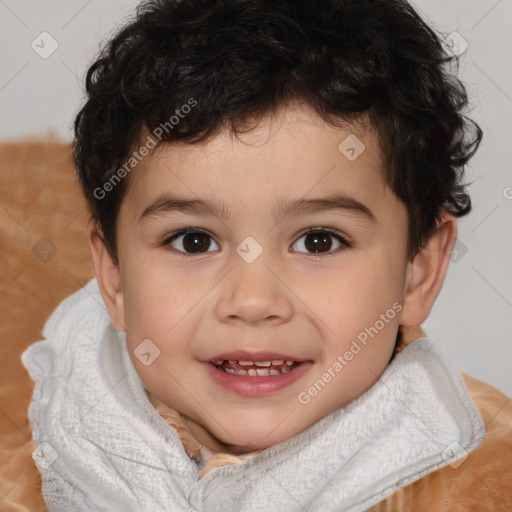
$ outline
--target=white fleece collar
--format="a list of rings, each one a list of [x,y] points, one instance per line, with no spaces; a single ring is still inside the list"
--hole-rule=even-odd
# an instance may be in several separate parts
[[[92,511],[153,512],[166,511],[209,512],[233,510],[244,512],[269,511],[354,512],[366,510],[402,487],[470,452],[479,445],[485,434],[484,421],[469,396],[460,372],[450,364],[428,338],[418,339],[397,355],[374,386],[347,406],[328,415],[303,432],[284,442],[264,450],[242,463],[216,468],[199,480],[200,465],[187,456],[177,434],[154,409],[130,360],[123,335],[113,329],[94,278],[86,287],[65,300],[50,317],[43,331],[45,340],[33,344],[22,354],[22,360],[35,384],[29,415],[37,448],[33,455],[42,477],[43,493],[49,511]]]

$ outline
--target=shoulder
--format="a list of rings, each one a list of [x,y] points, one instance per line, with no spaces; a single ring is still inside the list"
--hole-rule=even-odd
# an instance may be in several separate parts
[[[486,423],[486,434],[481,444],[464,459],[457,461],[451,466],[444,467],[427,475],[396,492],[385,500],[371,508],[371,512],[384,512],[398,510],[404,512],[433,511],[440,512],[464,512],[469,511],[488,512],[502,510],[512,510],[512,400],[495,388],[461,371],[471,397]]]

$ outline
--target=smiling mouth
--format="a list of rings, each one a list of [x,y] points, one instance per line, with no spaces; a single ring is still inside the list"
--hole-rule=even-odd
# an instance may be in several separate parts
[[[300,365],[300,362],[296,361],[286,360],[247,361],[241,360],[217,360],[210,363],[219,370],[232,375],[256,377],[257,376],[278,376],[287,373]]]

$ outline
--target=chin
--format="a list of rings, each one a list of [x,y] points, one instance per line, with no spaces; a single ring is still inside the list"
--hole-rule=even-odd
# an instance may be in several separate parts
[[[252,439],[248,440],[244,438],[237,439],[233,439],[234,443],[225,442],[229,449],[230,453],[237,455],[259,450],[265,449],[280,443],[289,437],[277,438],[270,438],[267,436],[263,435],[259,438],[253,435]]]
[[[237,454],[241,454],[261,449],[265,449],[285,441],[299,433],[296,422],[293,430],[285,429],[283,423],[283,419],[279,418],[272,422],[268,422],[264,427],[260,425],[257,429],[255,424],[237,425],[237,429],[226,425],[226,430],[222,430],[218,439],[229,447],[230,453]],[[229,431],[230,435],[226,435],[226,431]]]

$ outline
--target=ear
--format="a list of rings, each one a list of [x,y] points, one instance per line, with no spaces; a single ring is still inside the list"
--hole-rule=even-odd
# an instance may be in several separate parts
[[[125,330],[123,297],[120,280],[119,266],[113,260],[106,247],[102,233],[95,219],[91,219],[86,230],[87,241],[96,277],[102,297],[107,307],[112,325],[116,330],[123,331]]]
[[[450,262],[450,258],[457,236],[457,224],[455,216],[444,214],[438,223],[436,231],[407,265],[404,304],[400,321],[402,326],[420,326],[429,315],[432,307],[441,289]]]

